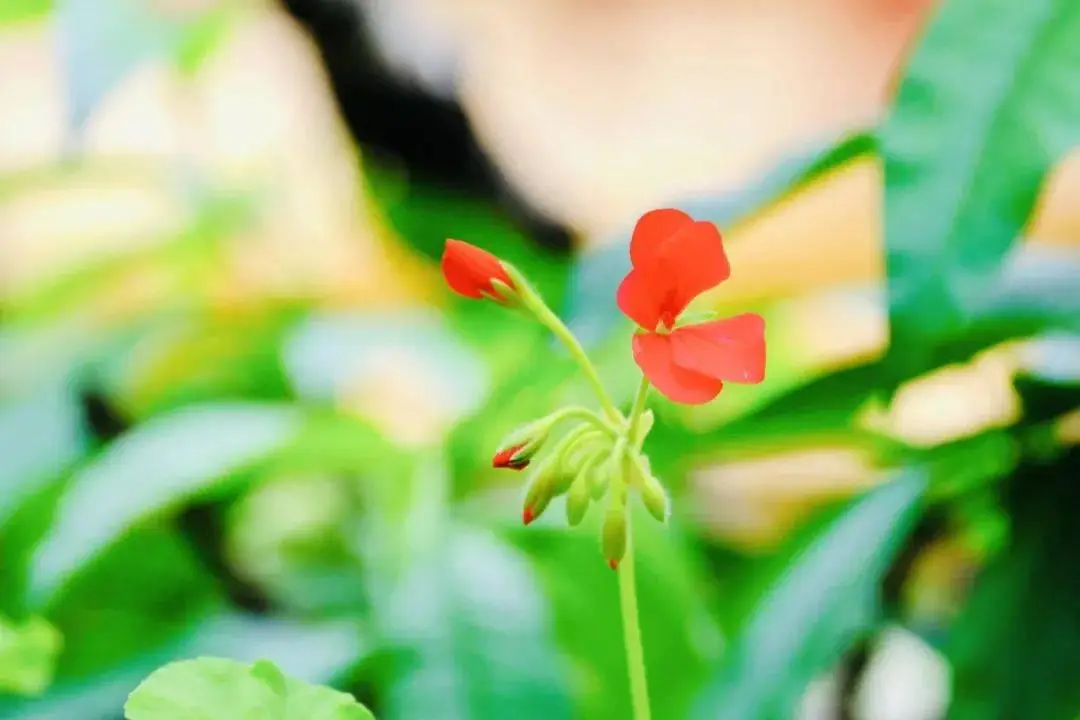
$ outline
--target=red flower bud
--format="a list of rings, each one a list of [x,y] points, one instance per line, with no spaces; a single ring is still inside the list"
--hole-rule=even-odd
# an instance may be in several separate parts
[[[608,561],[609,566],[613,571],[617,570],[618,564],[618,560],[617,560],[612,559]]]
[[[531,456],[521,453],[526,447],[527,443],[521,443],[498,451],[493,457],[492,466],[496,468],[510,469],[519,471],[524,469],[530,464]]]
[[[488,297],[506,305],[512,299],[507,295],[515,289],[512,279],[500,260],[490,253],[463,241],[447,239],[441,263],[441,268],[447,283],[452,290],[466,297],[477,299]]]
[[[535,518],[533,511],[531,507],[525,507],[522,514],[523,520],[523,525],[529,525]]]

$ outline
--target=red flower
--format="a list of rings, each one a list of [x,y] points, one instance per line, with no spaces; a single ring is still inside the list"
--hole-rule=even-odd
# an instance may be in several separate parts
[[[704,404],[716,398],[725,381],[755,384],[764,380],[765,362],[764,319],[755,314],[744,314],[728,319],[676,327],[676,320],[694,298],[724,281],[730,276],[730,266],[724,250],[720,233],[711,223],[694,220],[679,210],[661,209],[648,212],[640,218],[632,234],[630,252],[633,268],[618,288],[617,303],[621,310],[644,330],[633,337],[633,357],[645,375],[658,390],[673,401],[686,404]]]
[[[475,299],[489,297],[500,303],[505,303],[509,300],[495,283],[503,285],[502,290],[514,288],[514,283],[500,260],[490,253],[463,241],[447,239],[441,263],[442,272],[450,288],[463,296]]]

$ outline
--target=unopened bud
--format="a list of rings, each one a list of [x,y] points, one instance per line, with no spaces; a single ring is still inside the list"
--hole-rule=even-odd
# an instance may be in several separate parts
[[[602,551],[610,566],[615,569],[625,554],[627,539],[626,508],[622,503],[612,502],[607,511],[603,522],[601,539]]]
[[[667,494],[661,483],[655,477],[647,475],[640,488],[640,493],[643,503],[650,514],[661,523],[665,523],[668,519],[669,507],[669,502]]]
[[[603,498],[609,486],[610,473],[606,463],[602,463],[593,468],[590,474],[589,483],[591,497],[595,500],[599,500]]]
[[[550,461],[542,464],[535,470],[527,488],[523,508],[523,521],[526,525],[540,517],[554,496],[554,492],[558,478],[552,463]]]
[[[571,486],[566,501],[566,512],[568,524],[575,527],[581,523],[588,509],[591,500],[589,478],[592,474],[591,467],[587,467],[580,473]]]
[[[500,443],[499,448],[493,458],[493,467],[521,470],[528,466],[531,460],[547,441],[550,434],[551,429],[557,421],[556,417],[549,415],[517,429],[511,433]]]

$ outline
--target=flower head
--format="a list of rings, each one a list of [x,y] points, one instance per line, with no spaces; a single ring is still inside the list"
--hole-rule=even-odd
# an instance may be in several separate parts
[[[731,272],[719,231],[711,223],[693,220],[688,214],[672,209],[660,209],[644,214],[635,226],[630,245],[632,269],[618,288],[617,301],[619,308],[643,329],[632,338],[635,361],[652,384],[671,400],[686,404],[704,404],[715,398],[726,381],[753,384],[764,380],[765,362],[764,320],[756,314],[746,314],[723,320],[678,326],[677,320],[693,299],[727,279]]]
[[[441,269],[449,287],[460,295],[475,299],[490,298],[503,304],[509,304],[515,289],[514,283],[502,262],[492,254],[473,245],[459,240],[447,239],[441,262]]]

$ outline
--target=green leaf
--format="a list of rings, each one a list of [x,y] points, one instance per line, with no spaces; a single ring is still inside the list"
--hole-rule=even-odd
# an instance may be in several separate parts
[[[25,695],[37,695],[44,691],[52,681],[56,660],[62,645],[61,635],[53,626],[42,618],[34,617],[20,624],[16,624],[0,616],[0,692],[8,692]]]
[[[291,438],[300,426],[301,415],[292,407],[240,403],[202,406],[184,410],[149,421],[118,439],[96,460],[74,476],[56,507],[55,521],[33,556],[29,591],[36,602],[46,601],[77,569],[140,520],[153,513],[172,511],[185,501],[215,489],[228,475],[266,456]]]
[[[54,4],[54,0],[5,0],[0,5],[0,26],[7,24],[39,19],[51,12]]]
[[[169,528],[149,526],[135,529],[77,572],[48,606],[48,616],[65,637],[65,648],[57,669],[57,680],[92,676],[175,640],[223,605],[219,584],[185,540]]]
[[[82,410],[75,389],[68,383],[51,383],[39,391],[0,406],[0,483],[0,526],[24,494],[34,491],[42,483],[51,479],[86,451],[87,441]]]
[[[927,479],[913,470],[900,475],[853,502],[842,514],[784,553],[774,582],[768,586],[727,653],[719,678],[708,689],[702,700],[701,716],[726,720],[784,720],[791,717],[796,703],[809,682],[828,669],[859,636],[871,629],[881,612],[877,586],[917,518]]]
[[[713,198],[687,198],[672,204],[698,219],[708,220],[723,228],[743,220],[831,171],[873,151],[875,142],[871,133],[854,131],[784,160],[743,190]],[[581,258],[573,267],[566,305],[566,319],[569,326],[584,344],[590,345],[603,340],[622,319],[615,302],[616,289],[630,269],[628,246],[632,224],[616,240],[604,244],[602,248]]]
[[[1080,666],[1080,616],[1076,611],[1080,598],[1080,575],[1076,570],[1080,555],[1075,533],[1076,508],[1080,506],[1080,451],[1075,449],[1051,466],[1026,466],[1012,478],[1004,505],[1012,520],[1011,540],[980,575],[970,598],[952,627],[946,651],[953,668],[954,697],[949,720],[981,720],[985,718],[1038,718],[1042,720],[1073,720],[1080,705],[1080,685],[1076,681],[1076,668]]]
[[[249,665],[226,659],[203,657],[196,659],[175,662],[156,671],[132,693],[124,708],[126,720],[189,720],[194,717],[206,720],[260,720],[264,718],[275,718],[279,720],[374,720],[372,714],[349,695],[329,688],[311,685],[285,676],[273,663],[261,660]]]
[[[1021,3],[1004,0],[952,0],[943,4],[910,62],[891,115],[879,134],[885,165],[885,218],[892,346],[913,374],[933,365],[927,352],[971,321],[974,310],[994,288],[994,272],[1029,220],[1047,175],[1055,162],[1080,138],[1080,6],[1071,0],[1037,0]]]
[[[464,720],[468,718],[508,718],[537,720],[572,716],[562,663],[554,647],[544,600],[526,559],[489,532],[456,526],[441,537],[434,550],[412,557],[399,580],[388,585],[380,584],[376,601],[378,622],[385,636],[408,653],[400,673],[387,691],[385,720]]]
[[[339,677],[367,652],[356,627],[350,622],[305,623],[228,613],[207,618],[181,638],[112,669],[84,679],[57,682],[43,698],[18,700],[0,697],[0,720],[115,720],[128,695],[151,673],[162,665],[177,660],[205,656],[228,657],[241,662],[254,662],[260,659],[270,659],[291,676],[308,682],[323,683]]]

